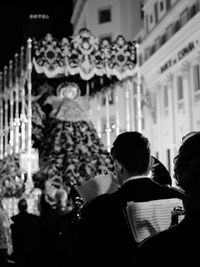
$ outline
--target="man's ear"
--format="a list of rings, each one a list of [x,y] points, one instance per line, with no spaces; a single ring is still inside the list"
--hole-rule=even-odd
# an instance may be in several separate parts
[[[121,175],[123,172],[122,164],[118,162],[120,161],[116,160],[115,161],[115,167],[117,171],[118,171]]]
[[[148,172],[148,176],[152,176],[152,174],[154,163],[154,158],[151,156],[150,158]]]

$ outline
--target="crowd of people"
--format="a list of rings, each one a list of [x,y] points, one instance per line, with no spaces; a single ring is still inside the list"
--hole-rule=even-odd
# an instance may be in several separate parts
[[[17,267],[54,266],[62,267],[67,266],[81,266],[96,267],[119,266],[180,266],[187,263],[193,266],[198,260],[198,239],[200,235],[199,229],[200,213],[200,132],[191,133],[184,138],[174,161],[174,177],[177,183],[176,187],[172,186],[172,179],[164,165],[152,155],[149,141],[142,133],[129,131],[119,134],[113,143],[110,153],[114,164],[114,173],[103,174],[93,178],[73,188],[78,204],[73,206],[69,205],[69,194],[63,189],[58,190],[55,195],[55,205],[51,207],[42,194],[40,204],[41,212],[39,216],[28,213],[27,208],[27,202],[25,198],[20,199],[18,205],[19,213],[11,218],[7,217],[2,205],[0,207],[0,266],[4,267],[10,264]],[[174,207],[181,211],[181,217],[178,212],[176,223],[171,222]]]

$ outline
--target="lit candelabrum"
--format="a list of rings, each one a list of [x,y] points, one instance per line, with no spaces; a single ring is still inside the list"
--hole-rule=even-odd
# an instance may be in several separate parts
[[[125,89],[126,106],[126,130],[129,131],[130,131],[130,89],[128,81],[125,83],[126,88]]]

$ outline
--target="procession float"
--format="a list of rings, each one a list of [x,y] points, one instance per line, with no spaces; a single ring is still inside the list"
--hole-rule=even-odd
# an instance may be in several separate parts
[[[40,40],[28,39],[27,43],[7,66],[6,65],[0,75],[0,193],[4,200],[4,204],[11,214],[16,213],[16,203],[20,197],[25,196],[30,200],[30,207],[34,213],[38,212],[37,203],[42,191],[46,194],[49,202],[53,201],[54,192],[58,188],[64,188],[69,192],[72,187],[99,174],[113,169],[113,163],[108,151],[102,142],[95,128],[88,115],[88,106],[91,99],[97,94],[112,89],[113,85],[133,75],[133,71],[136,65],[136,43],[132,41],[126,41],[123,36],[118,36],[112,43],[107,40],[100,40],[91,34],[90,30],[83,28],[73,37],[57,40],[49,33]]]

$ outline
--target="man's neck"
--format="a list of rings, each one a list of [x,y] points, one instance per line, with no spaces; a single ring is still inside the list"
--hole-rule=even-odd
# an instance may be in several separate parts
[[[123,185],[129,181],[132,180],[140,179],[141,178],[149,178],[147,174],[142,174],[144,175],[134,175],[129,177],[125,180],[124,181],[122,185]]]

